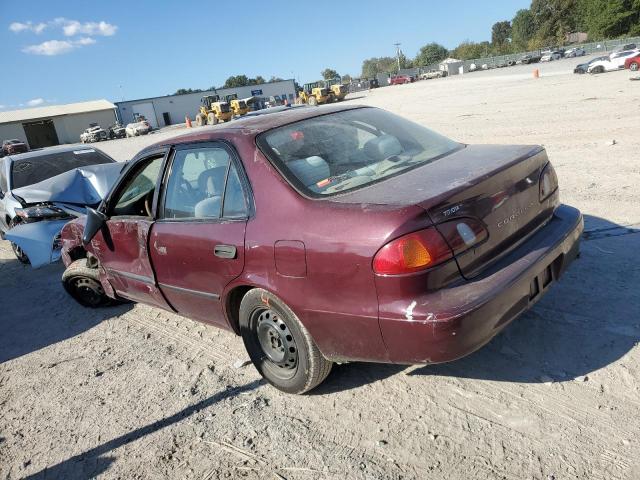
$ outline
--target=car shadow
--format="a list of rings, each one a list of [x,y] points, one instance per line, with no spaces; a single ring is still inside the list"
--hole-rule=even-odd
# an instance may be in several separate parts
[[[202,410],[211,407],[220,402],[253,390],[264,384],[264,380],[255,380],[247,384],[237,387],[224,390],[195,404],[189,406],[171,415],[110,440],[52,466],[48,466],[41,470],[23,478],[27,480],[62,479],[82,479],[95,478],[109,469],[116,457],[107,455],[122,446],[140,439],[172,425],[176,424]]]
[[[60,262],[35,270],[13,258],[0,260],[0,332],[0,363],[5,362],[75,336],[95,326],[106,319],[121,315],[132,308],[133,304],[97,309],[85,308],[78,304],[64,291],[60,280],[64,267]]]
[[[601,218],[585,215],[585,229],[581,245],[581,255],[542,299],[485,346],[473,354],[451,363],[408,368],[408,376],[442,376],[510,382],[537,383],[553,381],[566,381],[585,376],[620,359],[640,341],[640,295],[637,287],[640,283],[640,270],[637,266],[637,254],[640,250],[640,228],[622,226]],[[310,394],[328,394],[355,388],[391,377],[405,370],[406,366],[363,363],[349,363],[335,367],[328,379]]]
[[[619,360],[640,341],[640,295],[637,288],[640,283],[640,270],[637,265],[637,254],[640,250],[640,228],[622,226],[598,217],[585,215],[585,231],[582,239],[580,256],[551,290],[530,310],[517,319],[490,343],[472,355],[451,363],[424,366],[411,371],[409,375],[434,375],[511,382],[536,383],[553,381],[560,382],[576,379],[583,380],[591,373]]]

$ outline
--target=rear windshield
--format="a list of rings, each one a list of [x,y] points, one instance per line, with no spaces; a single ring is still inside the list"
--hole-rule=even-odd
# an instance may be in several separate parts
[[[324,197],[360,188],[413,168],[430,162],[462,147],[462,145],[419,125],[385,111],[373,108],[360,108],[316,117],[291,124],[263,133],[258,138],[258,144],[262,150],[293,186],[306,195],[313,197]]]
[[[11,188],[15,189],[34,184],[75,168],[97,164],[112,163],[115,161],[98,150],[90,149],[78,150],[52,153],[35,156],[31,156],[27,158],[14,160],[11,169]]]

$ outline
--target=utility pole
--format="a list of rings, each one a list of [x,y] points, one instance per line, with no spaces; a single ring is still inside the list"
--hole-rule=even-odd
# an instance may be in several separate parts
[[[401,54],[400,47],[401,43],[394,43],[395,48],[396,47],[397,61],[398,69],[398,73],[400,70],[400,52]]]

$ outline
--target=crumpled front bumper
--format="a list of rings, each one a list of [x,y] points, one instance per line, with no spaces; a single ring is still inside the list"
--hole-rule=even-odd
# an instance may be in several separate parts
[[[548,223],[525,242],[478,277],[458,285],[432,292],[427,292],[421,297],[407,300],[406,308],[395,315],[387,314],[379,319],[384,341],[389,353],[389,360],[396,363],[440,363],[454,360],[467,355],[483,346],[511,322],[541,298],[578,255],[580,238],[583,230],[583,217],[577,209],[562,204]],[[382,307],[381,311],[391,311]]]

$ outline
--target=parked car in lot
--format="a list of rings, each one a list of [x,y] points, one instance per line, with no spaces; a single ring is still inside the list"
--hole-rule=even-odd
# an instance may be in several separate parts
[[[599,61],[608,59],[608,55],[606,56],[595,57],[588,62],[579,64],[574,68],[574,73],[577,74],[583,74],[587,73],[588,67],[592,64]]]
[[[625,69],[629,69],[632,71],[638,71],[640,68],[640,52],[639,54],[634,56],[628,57],[625,59],[624,66]]]
[[[334,105],[316,108],[300,107],[244,119],[212,129],[170,138],[144,149],[128,164],[99,208],[67,224],[62,231],[63,284],[70,295],[82,304],[95,307],[120,299],[145,303],[230,330],[241,336],[252,362],[266,380],[285,392],[301,393],[316,387],[330,373],[332,362],[353,360],[409,364],[453,361],[480,348],[549,290],[577,255],[583,226],[581,212],[559,202],[557,177],[543,147],[463,145],[402,118],[376,108]]]
[[[7,231],[23,223],[30,223],[44,219],[61,218],[70,218],[69,212],[59,207],[54,207],[43,201],[41,183],[53,177],[76,168],[99,164],[115,162],[112,158],[101,151],[93,148],[77,146],[61,146],[35,150],[25,153],[7,156],[0,160],[0,237],[4,238]],[[12,243],[12,247],[17,258],[24,263],[28,263],[29,259],[20,247]],[[71,206],[79,202],[69,201],[64,203]],[[53,190],[54,195],[60,191]]]
[[[543,52],[543,54],[540,60],[540,62],[548,62],[558,60],[562,58],[562,53],[559,51],[552,51],[548,52]]]
[[[447,77],[446,76],[446,72],[445,71],[437,70],[431,70],[433,71],[425,72],[421,73],[419,77],[421,81],[422,80],[424,80]]]
[[[526,64],[537,63],[541,60],[541,56],[536,54],[527,54],[525,55],[519,59],[517,63]]]
[[[574,47],[569,49],[564,52],[564,58],[572,58],[582,56],[584,56],[586,53],[584,49],[579,47]]]
[[[82,133],[81,132],[80,139],[81,143],[91,143],[109,139],[106,131],[97,124],[93,124]]]
[[[5,157],[3,156],[8,155],[27,152],[29,149],[28,145],[24,142],[18,139],[3,140],[0,150],[0,157]]]
[[[640,50],[635,49],[633,50],[625,50],[611,53],[609,56],[604,59],[591,63],[586,72],[593,74],[597,74],[624,69],[626,59],[640,55]]]
[[[143,135],[150,133],[152,129],[148,121],[144,120],[133,123],[128,123],[125,130],[126,137],[131,137]]]
[[[414,77],[413,77],[409,75],[397,75],[389,78],[389,83],[390,85],[394,85],[405,84],[414,82]]]
[[[120,123],[116,123],[111,125],[108,127],[108,137],[111,139],[121,138],[125,138],[126,136],[126,131],[125,127],[121,124]]]

